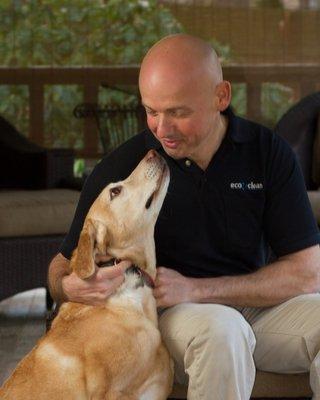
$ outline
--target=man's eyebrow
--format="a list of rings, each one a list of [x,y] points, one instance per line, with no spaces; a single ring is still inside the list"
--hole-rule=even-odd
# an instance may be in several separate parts
[[[170,112],[180,110],[186,110],[186,111],[190,110],[190,108],[184,105],[177,105],[179,106],[171,107],[169,108],[164,111]],[[153,108],[147,105],[143,102],[142,101],[142,105],[146,108],[151,109],[149,110],[153,110]]]
[[[153,109],[151,107],[146,104],[142,101],[141,103],[143,107],[144,106],[146,108]]]
[[[180,106],[172,107],[167,109],[167,111],[171,112],[169,111],[184,110],[190,110],[190,108],[186,106],[182,105]]]

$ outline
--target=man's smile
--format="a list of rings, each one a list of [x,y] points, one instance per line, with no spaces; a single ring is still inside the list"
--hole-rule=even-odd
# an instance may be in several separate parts
[[[172,149],[176,149],[179,145],[180,141],[175,139],[164,138],[163,140],[162,138],[162,143],[168,148]]]

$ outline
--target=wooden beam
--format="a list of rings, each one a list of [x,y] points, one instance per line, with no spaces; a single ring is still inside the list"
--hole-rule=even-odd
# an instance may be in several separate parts
[[[30,94],[29,103],[30,127],[30,139],[39,144],[44,145],[44,86],[57,84],[66,85],[82,85],[84,89],[84,101],[92,103],[97,102],[99,86],[104,83],[114,86],[123,84],[128,85],[138,85],[139,65],[68,67],[51,67],[47,66],[26,68],[6,67],[0,67],[0,84],[10,85],[28,85]],[[290,86],[295,85],[295,92],[299,97],[303,97],[315,91],[320,89],[320,63],[311,63],[307,64],[290,64],[228,65],[223,68],[225,79],[235,83],[247,83],[247,117],[261,122],[261,87],[264,82],[278,82]],[[86,118],[84,122],[84,149],[79,152],[84,154],[98,155],[98,138],[95,121]]]
[[[98,147],[99,141],[97,125],[95,119],[90,117],[84,119],[84,148],[86,152],[90,154],[94,153],[98,153]],[[98,92],[99,88],[97,84],[92,84],[89,78],[84,86],[84,103],[98,104]]]
[[[29,91],[30,95],[29,102],[29,138],[34,142],[39,145],[44,145],[44,87],[42,83],[32,82],[29,86]]]

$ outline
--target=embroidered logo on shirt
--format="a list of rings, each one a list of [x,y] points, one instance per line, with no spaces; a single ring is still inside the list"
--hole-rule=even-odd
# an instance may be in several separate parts
[[[254,182],[250,181],[252,182],[231,182],[230,184],[230,188],[234,190],[262,190],[263,188],[263,183],[259,182]]]

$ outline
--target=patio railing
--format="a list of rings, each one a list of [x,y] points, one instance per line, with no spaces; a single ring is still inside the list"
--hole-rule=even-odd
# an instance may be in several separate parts
[[[83,102],[96,103],[98,98],[98,91],[100,83],[106,83],[112,86],[121,84],[134,85],[138,82],[139,65],[126,66],[82,67],[44,67],[20,68],[0,67],[0,85],[27,85],[29,89],[29,138],[39,144],[43,144],[44,140],[44,86],[57,84],[62,85],[74,84],[83,86]],[[293,88],[295,100],[320,89],[320,64],[300,64],[266,65],[229,65],[224,67],[224,78],[233,83],[245,83],[247,90],[247,117],[260,122],[262,116],[261,105],[261,98],[262,84],[278,82]],[[78,155],[88,158],[98,157],[98,138],[96,126],[92,119],[84,119],[84,149],[78,151]]]

